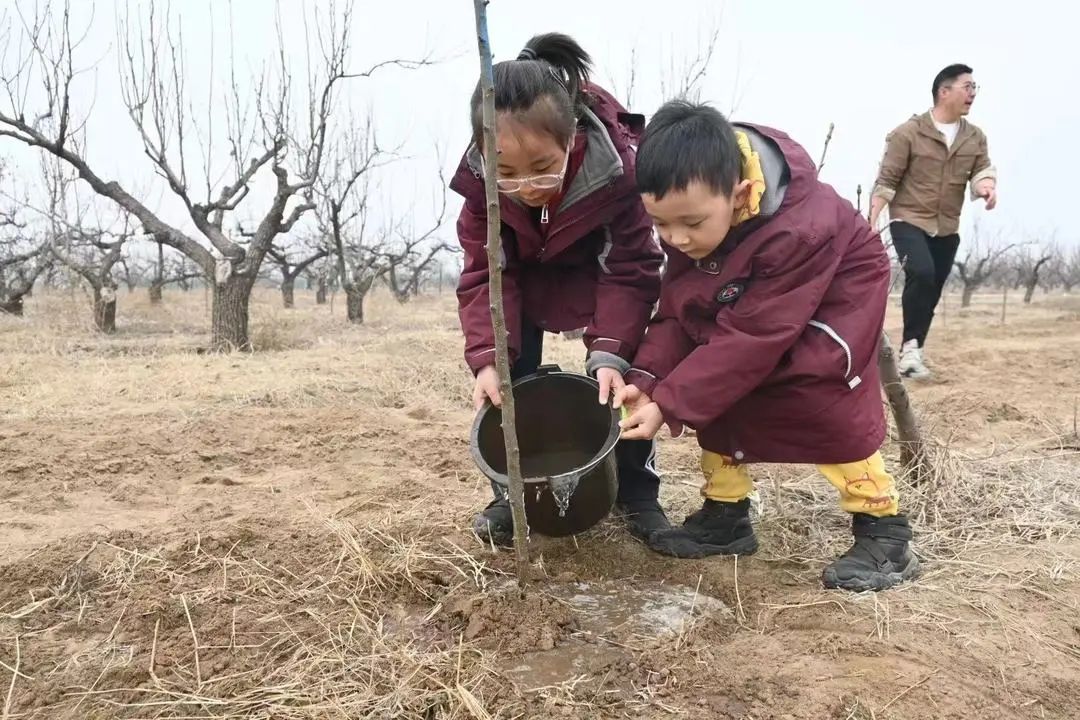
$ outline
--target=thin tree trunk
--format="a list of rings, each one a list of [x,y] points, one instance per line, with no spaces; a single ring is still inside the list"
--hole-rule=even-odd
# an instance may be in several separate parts
[[[925,480],[929,474],[925,446],[919,428],[919,424],[898,368],[895,353],[887,334],[882,332],[879,344],[878,365],[882,383],[896,423],[901,453],[901,463],[914,473],[916,483]]]
[[[1035,282],[1031,282],[1027,285],[1025,293],[1023,300],[1024,304],[1029,304],[1031,303],[1037,287],[1037,281]]]
[[[162,300],[162,291],[164,284],[164,258],[163,243],[158,241],[157,263],[156,264],[155,277],[150,286],[149,296],[151,304],[159,304]]]
[[[976,286],[969,284],[965,284],[962,294],[961,308],[966,308],[970,307]]]
[[[295,305],[294,296],[295,282],[295,278],[291,278],[286,276],[282,283],[281,289],[283,300],[283,304],[286,309],[292,309]]]
[[[528,578],[529,562],[528,534],[524,502],[524,490],[515,420],[515,403],[512,390],[502,289],[499,197],[495,183],[496,175],[496,144],[493,70],[486,12],[487,0],[473,0],[480,58],[483,105],[483,144],[489,151],[484,153],[485,163],[485,186],[487,205],[487,246],[489,277],[490,309],[496,348],[496,365],[500,386],[502,425],[506,450],[509,497],[512,513],[518,580],[523,593]]]
[[[115,288],[104,286],[100,288],[95,286],[93,290],[93,306],[95,326],[102,332],[108,334],[116,333],[116,309],[117,301]]]
[[[316,298],[316,305],[324,305],[327,301],[327,282],[325,277],[319,276],[317,281]]]
[[[222,283],[215,283],[212,288],[211,327],[211,348],[216,351],[251,350],[248,327],[251,284],[246,278],[232,275]]]

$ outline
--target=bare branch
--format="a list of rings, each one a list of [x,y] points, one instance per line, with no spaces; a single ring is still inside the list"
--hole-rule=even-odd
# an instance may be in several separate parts
[[[73,137],[81,125],[71,121],[70,88],[79,71],[75,70],[73,56],[79,44],[73,41],[66,2],[59,28],[54,31],[49,6],[31,22],[24,23],[24,35],[30,46],[30,53],[9,73],[6,68],[0,81],[8,91],[9,106],[0,110],[0,136],[9,137],[33,148],[38,148],[68,164],[98,194],[111,200],[138,219],[145,230],[189,256],[208,272],[212,272],[214,263],[212,255],[200,244],[164,221],[117,182],[105,180],[90,167]],[[27,119],[26,94],[34,77],[40,81],[46,106],[31,119]],[[62,38],[51,46],[52,38]],[[49,134],[49,128],[56,128],[55,133]]]

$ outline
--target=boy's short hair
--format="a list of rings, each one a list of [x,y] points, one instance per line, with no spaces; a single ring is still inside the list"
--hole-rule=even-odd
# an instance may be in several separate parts
[[[636,161],[636,179],[639,192],[652,195],[659,199],[671,191],[684,191],[691,182],[699,181],[709,186],[714,193],[730,195],[741,176],[742,159],[733,128],[723,114],[706,104],[699,104],[680,99],[670,101],[661,106],[648,123],[638,149]]]

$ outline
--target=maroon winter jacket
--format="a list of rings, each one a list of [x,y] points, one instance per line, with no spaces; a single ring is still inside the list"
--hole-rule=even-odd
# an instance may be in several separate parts
[[[505,194],[500,194],[504,262],[503,287],[511,363],[518,357],[523,320],[552,333],[586,328],[584,339],[589,350],[613,353],[628,361],[633,357],[659,294],[662,253],[635,186],[635,151],[644,119],[626,112],[612,96],[597,86],[588,86],[592,104],[580,124],[579,137],[585,141],[584,157],[575,173],[564,181],[565,192],[557,207],[549,208],[549,224],[540,227],[523,204]],[[458,288],[460,322],[466,338],[465,359],[474,373],[494,362],[494,342],[489,307],[486,207],[481,159],[475,144],[467,150],[449,186],[466,199],[457,223],[458,239],[464,251],[464,266]]]
[[[702,448],[745,462],[837,463],[863,460],[879,449],[886,433],[876,357],[885,314],[890,272],[886,252],[878,234],[832,187],[817,180],[815,166],[805,150],[784,133],[764,127],[739,124],[761,156],[766,185],[760,216],[735,227],[713,255],[696,262],[674,248],[666,248],[668,261],[659,308],[626,378],[650,395],[676,433],[681,423],[695,428]]]

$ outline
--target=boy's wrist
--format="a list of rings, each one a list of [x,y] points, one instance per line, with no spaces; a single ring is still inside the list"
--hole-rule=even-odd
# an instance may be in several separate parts
[[[647,371],[631,367],[628,371],[624,373],[624,382],[628,385],[634,385],[651,398],[654,390],[659,381],[657,377]]]

